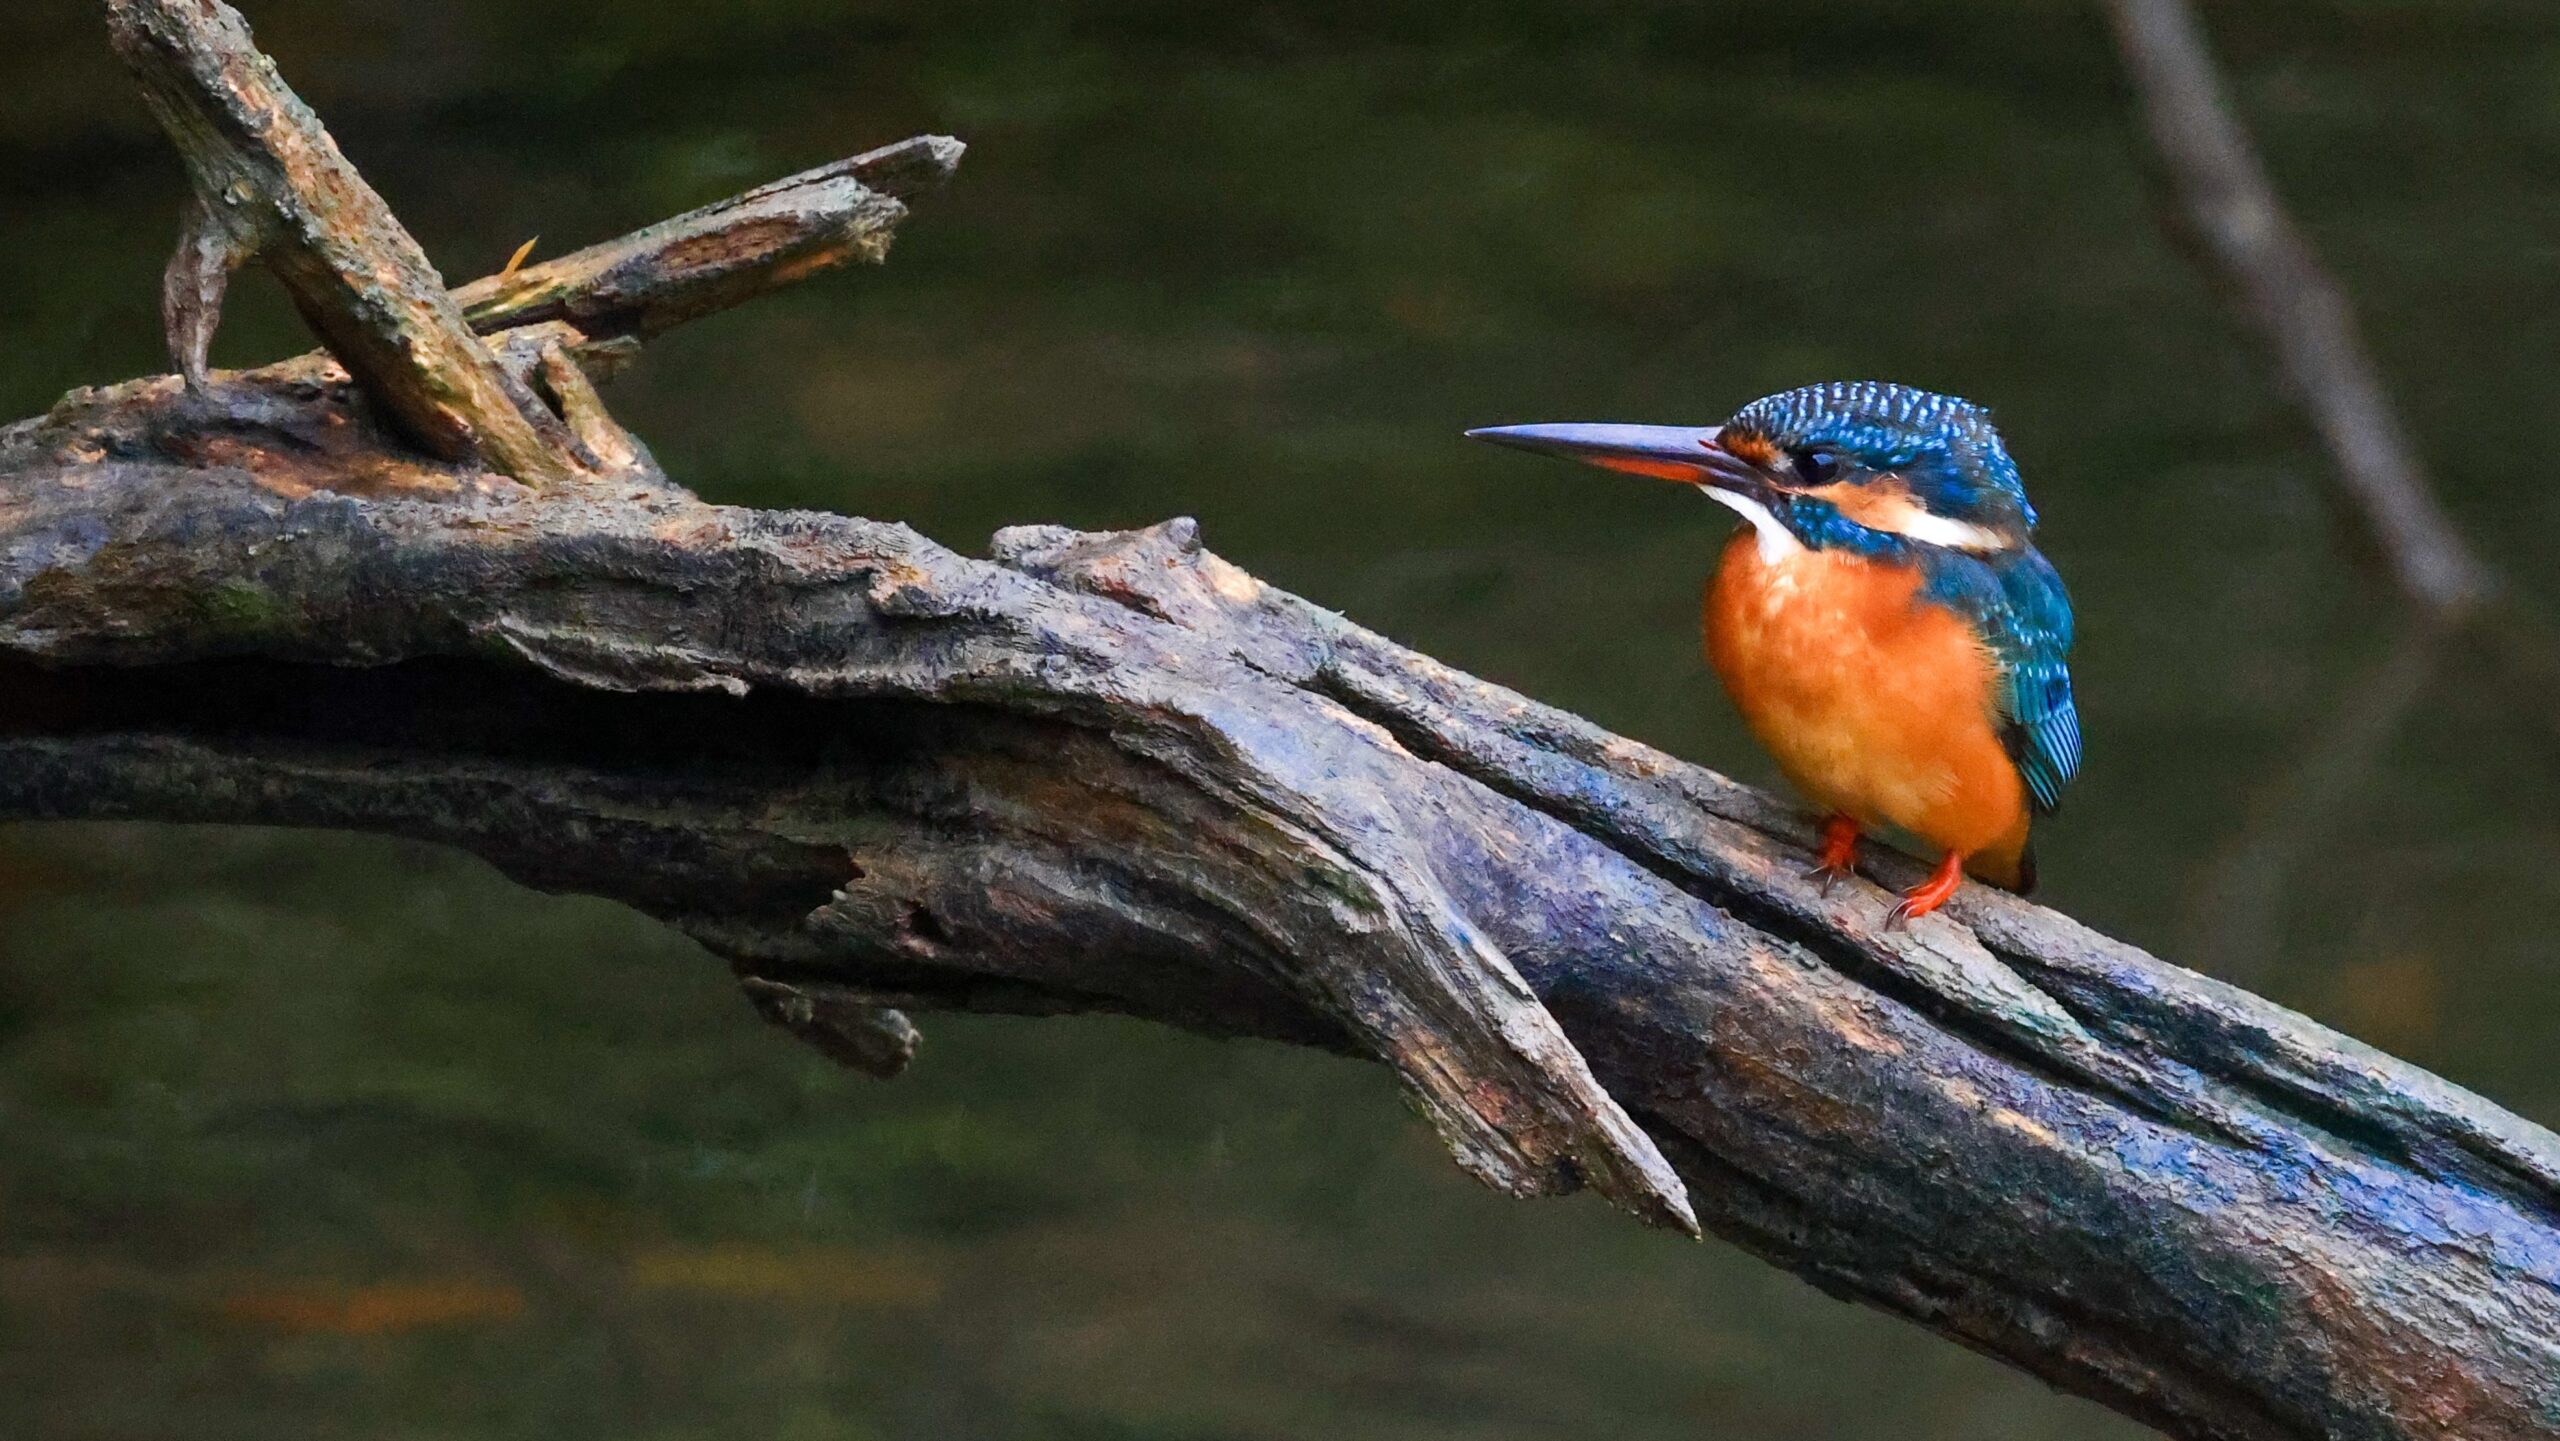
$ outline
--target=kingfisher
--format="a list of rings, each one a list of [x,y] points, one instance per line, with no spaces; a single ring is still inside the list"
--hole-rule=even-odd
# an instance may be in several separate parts
[[[2024,894],[2036,881],[2030,829],[2055,807],[2080,766],[2081,740],[2068,665],[2075,619],[2060,576],[2031,543],[2037,518],[2017,467],[1985,409],[1963,399],[1884,382],[1827,382],[1755,399],[1718,427],[1542,423],[1468,430],[1469,437],[1692,487],[1741,516],[1703,597],[1705,653],[1743,719],[1793,785],[1825,812],[1814,871],[1826,892],[1854,867],[1861,834],[1891,826],[1918,838],[1943,857],[1932,876],[1902,896],[1885,923],[1897,928],[1944,905],[1968,875]]]

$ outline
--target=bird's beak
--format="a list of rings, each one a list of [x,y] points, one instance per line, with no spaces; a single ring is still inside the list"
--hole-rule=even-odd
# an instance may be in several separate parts
[[[1468,437],[1536,453],[1570,459],[1616,471],[1694,485],[1733,490],[1750,497],[1765,499],[1776,489],[1775,478],[1758,465],[1721,445],[1719,427],[1702,428],[1594,423],[1556,423],[1478,428],[1464,432]]]

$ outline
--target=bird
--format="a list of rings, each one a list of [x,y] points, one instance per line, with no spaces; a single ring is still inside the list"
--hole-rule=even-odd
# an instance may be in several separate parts
[[[1750,401],[1721,425],[1533,424],[1469,429],[1470,438],[1693,487],[1740,516],[1703,596],[1704,651],[1743,720],[1792,785],[1825,813],[1812,872],[1825,895],[1854,868],[1861,836],[1893,827],[1921,840],[1942,858],[1929,878],[1901,895],[1885,924],[1898,929],[1946,904],[1969,875],[2023,895],[2037,880],[2031,832],[2080,771],[2082,742],[2069,665],[2075,617],[2060,575],[2032,543],[2037,520],[2018,467],[1984,407],[1956,397],[1878,380],[1805,385]]]

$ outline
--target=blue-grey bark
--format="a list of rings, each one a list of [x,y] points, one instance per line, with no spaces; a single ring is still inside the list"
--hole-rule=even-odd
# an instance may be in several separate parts
[[[1712,1230],[1833,1291],[1890,1310],[2185,1437],[2521,1440],[2560,1434],[2560,1140],[2443,1081],[2020,900],[1974,887],[1906,932],[1882,929],[1887,891],[1860,883],[1826,897],[1803,875],[1803,820],[1721,777],[1436,663],[1259,581],[1205,550],[1188,521],[1115,536],[1015,529],[971,559],[889,523],[707,506],[666,479],[604,413],[586,378],[655,328],[876,248],[905,210],[869,188],[947,172],[957,147],[929,142],[878,153],[464,295],[483,342],[442,324],[440,338],[576,446],[578,465],[510,477],[490,449],[418,450],[415,419],[382,390],[434,391],[433,354],[403,379],[392,330],[459,307],[342,305],[318,330],[373,327],[358,378],[319,355],[254,372],[90,389],[0,435],[0,814],[330,826],[433,839],[474,850],[529,884],[614,898],[682,927],[728,961],[763,1014],[848,1063],[892,1073],[916,1044],[902,1010],[1111,1011],[1362,1054],[1393,1068],[1462,1166],[1522,1195],[1591,1186],[1654,1223]],[[232,44],[217,0],[111,0],[180,53],[191,25]],[[295,168],[241,163],[251,191],[304,184]],[[173,55],[221,114],[225,73]],[[190,361],[210,314],[187,314],[172,336]],[[191,260],[185,293],[219,289]]]
[[[1107,1010],[1354,1051],[1396,1065],[1471,1170],[1520,1192],[1598,1179],[1634,1209],[1675,1222],[1682,1191],[1704,1225],[1833,1290],[1893,1310],[2187,1437],[2529,1437],[2560,1423],[2560,1141],[2451,1085],[2014,898],[1970,888],[1946,916],[1886,933],[1879,887],[1822,897],[1801,876],[1803,825],[1749,790],[1419,657],[1225,565],[1182,523],[1115,537],[1008,531],[989,560],[963,558],[892,524],[706,507],[669,488],[640,503],[539,496],[490,480],[450,497],[362,499],[145,459],[153,446],[88,414],[74,428],[24,427],[0,441],[0,651],[8,655],[0,812],[350,827],[443,840],[477,851],[532,884],[615,897],[686,928],[732,962],[765,1012],[852,1059],[893,1066],[903,1025],[878,1009]]]

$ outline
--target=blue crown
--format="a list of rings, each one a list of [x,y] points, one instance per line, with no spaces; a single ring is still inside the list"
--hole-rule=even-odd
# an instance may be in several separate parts
[[[1984,407],[1962,399],[1885,381],[1823,382],[1773,394],[1747,404],[1727,424],[1732,428],[1755,433],[1792,452],[1829,448],[1866,471],[1896,473],[1932,512],[1992,524],[2011,523],[2030,531],[2037,520],[2018,469]]]

